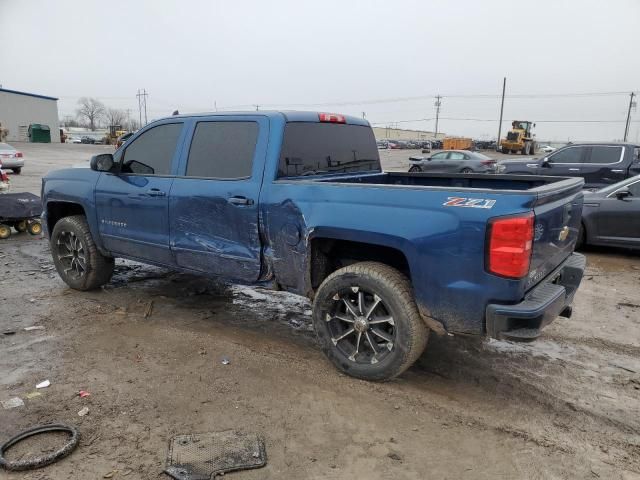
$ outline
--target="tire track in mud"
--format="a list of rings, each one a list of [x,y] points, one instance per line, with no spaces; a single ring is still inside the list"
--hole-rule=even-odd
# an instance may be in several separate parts
[[[638,416],[633,413],[638,403],[626,405],[626,410],[614,418],[607,410],[581,403],[581,394],[592,385],[581,370],[586,366],[581,360],[592,352],[582,350],[581,345],[567,342],[567,346],[573,353],[565,358],[562,349],[549,355],[518,344],[506,344],[500,350],[490,343],[463,340],[460,344],[457,340],[444,345],[444,352],[437,352],[433,355],[447,360],[438,362],[428,357],[418,367],[435,376],[435,384],[428,387],[432,393],[454,395],[463,404],[462,408],[450,403],[447,408],[460,422],[522,438],[541,446],[567,453],[575,453],[586,449],[593,450],[601,461],[610,463],[613,456],[616,464],[640,472],[640,429],[637,424]],[[620,384],[612,384],[619,390]],[[614,346],[605,342],[607,347]]]

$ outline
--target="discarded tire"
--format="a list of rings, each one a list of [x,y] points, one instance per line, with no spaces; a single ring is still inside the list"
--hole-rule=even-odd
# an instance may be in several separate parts
[[[79,432],[73,427],[60,424],[51,424],[34,427],[18,434],[11,438],[0,446],[0,467],[12,471],[19,471],[40,468],[53,463],[67,456],[77,447],[79,440]],[[18,443],[25,439],[39,434],[58,431],[70,433],[71,437],[68,442],[59,449],[49,454],[42,456],[29,459],[11,462],[4,458],[5,452]]]

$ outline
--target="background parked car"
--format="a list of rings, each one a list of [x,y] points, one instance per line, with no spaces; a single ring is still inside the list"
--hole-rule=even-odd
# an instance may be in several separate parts
[[[638,175],[593,192],[585,192],[584,199],[581,230],[578,244],[603,245],[636,248],[640,248],[640,175]]]
[[[84,144],[93,144],[95,143],[95,139],[92,137],[87,136],[83,136],[82,138],[81,136],[81,143]]]
[[[408,172],[452,173],[495,173],[496,160],[489,157],[483,154],[464,150],[450,150],[437,153],[429,157],[410,157],[411,166]]]
[[[81,138],[76,136],[68,136],[65,143],[69,143],[78,144],[82,143]]]
[[[563,147],[542,158],[507,159],[499,162],[498,173],[515,174],[524,174],[583,177],[585,181],[585,188],[599,188],[616,183],[630,177],[640,174],[640,146],[635,144],[609,143],[595,143],[591,144],[574,144]]]
[[[423,141],[418,143],[419,148],[423,149],[422,150],[422,153],[431,153],[432,145],[430,141]]]
[[[24,166],[24,158],[22,153],[10,145],[5,143],[0,143],[0,163],[4,169],[10,169],[16,174],[20,174],[22,169]]]
[[[551,153],[555,151],[557,149],[548,145],[545,146],[541,147],[540,150],[545,153]]]

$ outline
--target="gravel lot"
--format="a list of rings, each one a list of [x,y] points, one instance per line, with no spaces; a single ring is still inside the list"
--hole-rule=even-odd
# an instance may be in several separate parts
[[[427,350],[418,363],[400,378],[388,383],[368,383],[337,374],[315,344],[306,300],[287,294],[225,284],[118,260],[113,282],[99,291],[84,293],[71,290],[55,275],[46,240],[20,233],[0,243],[0,401],[20,396],[26,405],[8,410],[0,408],[0,442],[22,429],[47,422],[69,422],[81,431],[80,446],[66,459],[39,471],[0,474],[2,479],[94,479],[116,471],[111,478],[162,478],[169,440],[174,434],[232,429],[260,433],[265,439],[269,464],[264,469],[227,474],[234,479],[514,479],[640,479],[640,255],[617,250],[588,250],[588,271],[576,298],[573,318],[556,320],[536,343],[524,344],[432,335]],[[109,146],[16,144],[25,154],[26,164],[22,175],[12,175],[12,190],[39,193],[41,176],[49,170],[84,162],[95,152],[111,151]],[[385,151],[382,155],[386,169],[406,170],[409,151]],[[12,452],[13,458],[42,447],[34,442]],[[52,384],[29,399],[37,384],[47,378]],[[90,397],[78,398],[79,389],[91,392]],[[24,331],[32,325],[43,325],[43,330]],[[86,406],[90,413],[81,417],[76,413]]]

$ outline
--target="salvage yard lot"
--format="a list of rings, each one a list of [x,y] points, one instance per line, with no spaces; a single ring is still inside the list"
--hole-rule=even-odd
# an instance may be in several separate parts
[[[56,275],[45,240],[22,233],[0,243],[0,332],[16,332],[0,336],[0,401],[17,396],[25,399],[25,406],[1,411],[0,441],[27,427],[52,421],[77,424],[82,436],[78,449],[66,459],[41,471],[4,475],[7,479],[66,478],[98,478],[117,469],[112,478],[161,478],[169,440],[174,434],[230,429],[258,433],[265,438],[268,460],[266,469],[228,474],[234,479],[297,478],[393,479],[598,478],[632,480],[640,477],[640,255],[618,250],[588,250],[588,265],[571,319],[558,319],[532,345],[432,335],[427,350],[416,366],[391,383],[369,383],[340,375],[323,356],[315,342],[306,300],[291,295],[231,285],[118,260],[113,281],[102,290],[86,293],[70,290]],[[51,169],[81,163],[94,153],[113,151],[109,146],[22,144],[26,165],[21,176],[12,175],[12,190],[39,193],[41,176]],[[383,166],[393,170],[407,170],[410,151],[382,151]],[[49,378],[51,386],[28,398],[38,382]],[[45,330],[23,331],[31,325],[43,325]],[[90,414],[80,418],[77,412],[86,405]],[[79,399],[78,390],[91,391],[91,396]]]

